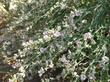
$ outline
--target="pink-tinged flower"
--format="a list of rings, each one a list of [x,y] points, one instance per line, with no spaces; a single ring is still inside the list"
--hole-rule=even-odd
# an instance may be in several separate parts
[[[55,38],[56,37],[57,37],[61,36],[61,33],[57,31],[53,34]]]
[[[88,40],[89,38],[89,40],[93,39],[93,35],[89,32],[88,32],[84,34],[84,40]]]

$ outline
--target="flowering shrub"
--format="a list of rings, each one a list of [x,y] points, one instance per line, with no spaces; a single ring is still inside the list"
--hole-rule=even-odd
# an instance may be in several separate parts
[[[5,72],[7,76],[8,72],[10,77],[6,76],[7,81],[8,82],[37,82],[35,81],[42,82],[109,82],[110,76],[109,71],[110,73],[110,60],[109,62],[110,54],[110,39],[109,16],[109,11],[110,7],[109,4],[109,0],[102,1],[104,0],[91,1],[83,0],[80,1],[76,0],[9,0],[11,1],[6,0],[2,0],[1,3],[5,5],[1,7],[0,8],[4,9],[7,14],[3,14],[5,16],[3,20],[7,19],[5,24],[3,27],[1,24],[3,24],[2,19],[0,19],[0,45],[1,46],[0,51],[1,56],[0,57],[2,64],[6,64],[12,67],[12,68]],[[0,75],[3,70],[3,66],[0,66]],[[8,16],[6,15],[11,14]]]

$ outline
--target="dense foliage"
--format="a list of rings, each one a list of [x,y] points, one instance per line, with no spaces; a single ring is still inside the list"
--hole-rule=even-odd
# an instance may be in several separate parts
[[[0,3],[0,76],[1,80],[5,80],[5,82],[109,82],[110,76],[110,60],[109,62],[110,54],[110,17],[110,0],[1,0]]]

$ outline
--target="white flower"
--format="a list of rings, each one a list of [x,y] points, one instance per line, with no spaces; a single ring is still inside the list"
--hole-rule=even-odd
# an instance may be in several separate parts
[[[70,42],[69,40],[68,45],[72,45],[73,42]]]
[[[9,10],[17,10],[17,6],[18,7],[15,3],[16,2],[11,1],[9,6]]]
[[[60,5],[61,9],[64,9],[68,6],[66,4],[62,3]]]
[[[90,69],[93,71],[89,72],[88,78],[91,80],[95,80],[96,79],[95,74],[96,74],[96,70],[94,66],[93,68]]]
[[[53,11],[54,9],[54,7],[52,7],[51,6],[50,11]]]
[[[28,0],[28,3],[32,3],[32,0]]]
[[[15,64],[10,65],[14,68],[17,68]]]
[[[28,27],[27,26],[26,31],[29,31],[30,28]]]
[[[90,80],[95,80],[96,78],[94,74],[90,73],[88,76]]]
[[[43,43],[43,39],[41,38],[37,40],[40,42]]]
[[[85,74],[81,74],[80,77],[81,81],[87,80],[85,79],[87,78]]]
[[[67,61],[65,56],[63,55],[61,59],[60,57],[60,61],[63,62]]]
[[[69,25],[73,27],[74,30],[78,28],[76,27],[74,17],[76,16],[75,13],[76,12],[71,11],[70,16],[68,18]],[[67,26],[67,25],[66,24],[66,26]]]
[[[20,56],[18,54],[14,54],[13,58],[15,59]]]
[[[19,76],[25,77],[25,73],[18,73]]]
[[[8,82],[14,82],[12,81],[14,80],[9,78]]]
[[[90,39],[90,41],[93,37],[93,35],[89,32],[88,32],[84,34],[84,40],[86,40]]]
[[[64,64],[68,64],[69,62],[66,58],[64,54],[61,59],[60,57],[60,61],[64,63]]]
[[[49,32],[45,31],[44,30],[43,35],[48,35],[48,33]]]
[[[78,72],[74,72],[73,74],[75,77],[79,77],[80,76],[76,73]]]
[[[34,43],[34,41],[30,39],[28,43],[30,44],[30,45]]]
[[[102,58],[102,62],[106,63],[109,62],[109,58],[107,56],[103,56]]]
[[[78,40],[75,41],[77,48],[81,48],[81,42]]]
[[[57,37],[61,36],[61,33],[57,31],[53,34],[55,38],[56,37]]]
[[[47,35],[44,35],[43,37],[46,42],[50,41],[51,39],[51,37]]]
[[[40,48],[40,52],[43,53],[45,53],[47,49],[45,48]]]
[[[56,29],[52,29],[48,31],[48,33],[49,35],[54,34],[55,30]]]
[[[60,31],[61,30],[61,26],[57,26],[57,30]]]
[[[85,20],[82,20],[82,22],[83,24],[87,23],[87,20],[83,19]]]
[[[77,16],[81,16],[83,12],[80,10],[75,10],[75,15]]]
[[[52,60],[47,60],[46,63],[46,69],[45,67],[46,71],[48,68],[53,68],[54,65]]]
[[[17,77],[15,73],[10,80],[10,77],[8,81],[9,82],[17,82]]]
[[[11,55],[11,52],[9,51],[7,51],[7,55]]]
[[[63,0],[64,3],[66,0]]]
[[[43,76],[41,75],[45,72],[43,68],[41,67],[42,68],[38,71],[39,75],[39,76]]]
[[[51,59],[49,66],[51,68],[53,68],[54,65]]]
[[[35,43],[34,42],[33,40],[29,40],[28,42],[22,42],[22,46],[26,47]]]
[[[27,47],[27,43],[26,42],[22,42],[22,46]]]
[[[108,82],[110,82],[110,79],[108,79]]]
[[[25,73],[25,70],[23,66],[22,65],[19,69],[20,72]]]

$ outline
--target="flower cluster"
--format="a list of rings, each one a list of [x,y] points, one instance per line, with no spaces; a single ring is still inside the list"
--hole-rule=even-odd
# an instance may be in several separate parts
[[[52,29],[51,30],[45,31],[43,33],[43,39],[47,42],[51,40],[51,39],[55,37],[56,38],[61,36],[62,35],[58,30]]]
[[[103,69],[107,69],[105,68],[107,63],[109,62],[109,58],[107,56],[103,56],[101,62],[100,60],[99,66],[103,68]]]
[[[107,4],[108,6],[107,0],[106,1],[102,0],[105,4],[103,6],[102,1],[99,0],[95,1],[88,0],[84,1],[84,0],[80,1],[76,0],[72,1],[73,0],[52,0],[54,1],[48,0],[1,0],[0,3],[0,59],[0,64],[5,63],[12,67],[12,69],[17,69],[17,73],[13,73],[13,70],[8,70],[8,72],[11,76],[8,81],[11,82],[32,82],[36,81],[37,82],[36,78],[39,77],[42,82],[62,82],[62,80],[66,82],[86,82],[107,82],[109,78],[110,74],[108,73],[109,71],[109,64],[110,42],[109,33],[110,35],[109,24],[106,23],[109,22],[108,12],[104,12],[106,7]],[[4,12],[5,12],[10,15],[8,16],[3,16]],[[2,2],[5,5],[1,6]],[[2,24],[7,24],[3,27]],[[107,17],[103,18],[105,14]],[[104,23],[100,22],[101,21],[103,21],[104,19]],[[97,9],[99,9],[99,14]],[[96,11],[94,14],[92,12]],[[94,16],[97,14],[97,17]],[[102,18],[98,18],[101,17],[102,15]]]

